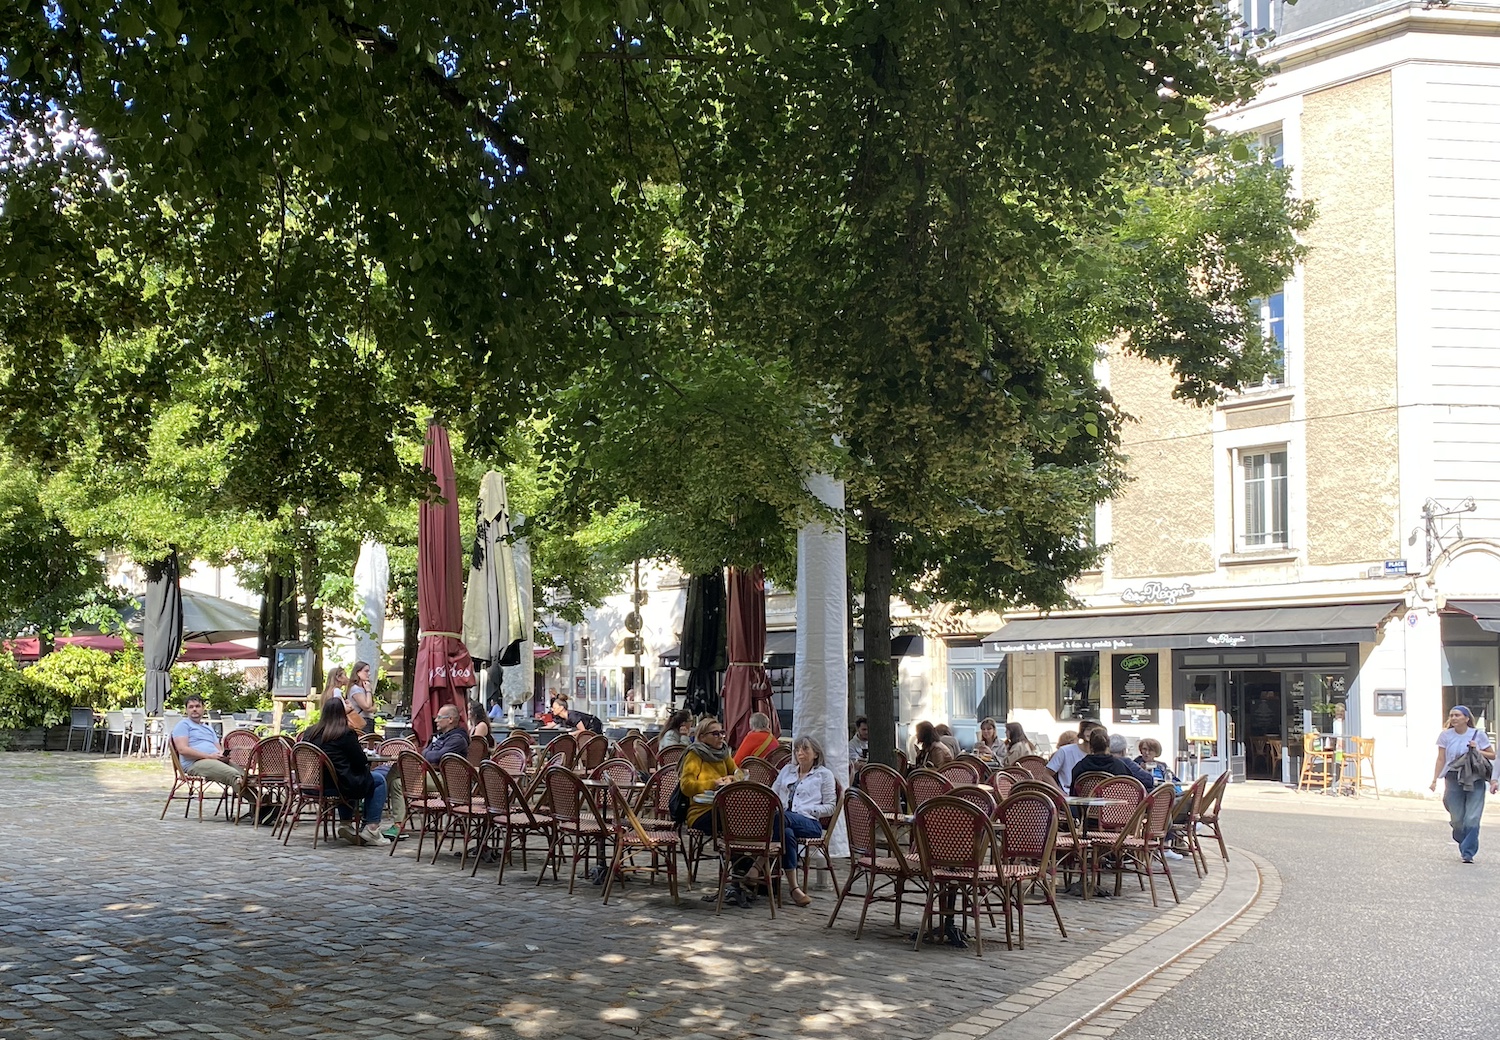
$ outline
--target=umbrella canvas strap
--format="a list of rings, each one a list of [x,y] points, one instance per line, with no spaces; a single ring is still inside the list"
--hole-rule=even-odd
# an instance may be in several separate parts
[[[461,634],[456,632],[429,630],[429,631],[419,631],[419,639],[430,637],[443,637],[461,639]]]
[[[763,667],[763,662],[730,662],[728,667]]]

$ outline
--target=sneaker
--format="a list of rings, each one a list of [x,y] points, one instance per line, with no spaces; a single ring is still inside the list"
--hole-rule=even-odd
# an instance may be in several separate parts
[[[386,843],[381,831],[372,825],[364,827],[360,832],[360,836],[364,845],[380,845]]]
[[[350,822],[344,822],[339,824],[337,831],[337,836],[341,839],[352,845],[357,845],[361,844],[359,834]]]
[[[1167,859],[1174,860],[1182,860],[1183,856],[1179,853],[1169,848],[1164,850],[1164,853]]]
[[[407,837],[406,833],[402,831],[398,825],[391,825],[380,832],[381,837],[391,841],[403,840]]]
[[[1461,861],[1465,864],[1473,864],[1474,862],[1473,857],[1468,856],[1464,856]]]

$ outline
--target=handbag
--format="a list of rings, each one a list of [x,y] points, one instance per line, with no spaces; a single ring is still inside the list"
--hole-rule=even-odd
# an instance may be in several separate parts
[[[678,826],[685,824],[690,803],[688,798],[683,793],[679,784],[674,790],[669,800],[668,808],[671,819]]]

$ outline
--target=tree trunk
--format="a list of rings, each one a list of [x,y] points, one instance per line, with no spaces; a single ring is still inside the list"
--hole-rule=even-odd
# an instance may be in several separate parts
[[[867,503],[862,510],[866,527],[866,556],[864,582],[864,680],[865,713],[869,726],[869,760],[895,767],[897,742],[896,731],[895,693],[890,652],[890,600],[893,577],[892,532],[890,518],[879,509]]]

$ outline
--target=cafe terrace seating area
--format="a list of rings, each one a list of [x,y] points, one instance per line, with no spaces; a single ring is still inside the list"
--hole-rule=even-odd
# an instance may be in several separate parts
[[[987,939],[1003,938],[1007,949],[1068,936],[1058,900],[1101,897],[1179,901],[1172,861],[1203,876],[1211,868],[1199,835],[1212,837],[1228,863],[1218,813],[1228,777],[1200,778],[1179,795],[1169,783],[1148,792],[1133,778],[1100,773],[1075,777],[1076,797],[1059,789],[1037,755],[1004,770],[965,754],[938,770],[858,764],[820,838],[805,839],[798,858],[804,888],[812,870],[830,875],[833,903],[825,924],[863,934],[874,914],[887,915],[917,949],[936,944],[971,948],[982,957]],[[712,837],[675,822],[671,811],[682,747],[657,748],[655,740],[633,730],[615,741],[593,733],[560,733],[544,744],[518,729],[493,745],[486,737],[470,740],[469,752],[429,764],[412,738],[362,740],[373,767],[389,766],[388,784],[399,778],[404,797],[393,825],[398,838],[385,843],[388,857],[402,851],[434,865],[446,855],[472,877],[492,871],[496,883],[564,886],[577,898],[624,899],[641,884],[663,884],[675,905],[690,890],[723,914],[728,883],[765,888],[764,911],[774,919],[782,907],[780,804],[771,789],[777,770],[792,758],[789,745],[741,764],[735,781],[699,798],[712,814]],[[201,820],[217,816],[258,829],[285,846],[333,842],[341,808],[359,814],[359,801],[345,796],[325,755],[317,747],[244,727],[224,732],[224,749],[248,777],[239,792],[185,772],[170,741],[158,741],[175,774],[161,818],[178,805]],[[847,827],[849,860],[830,858],[826,838],[837,816]]]

